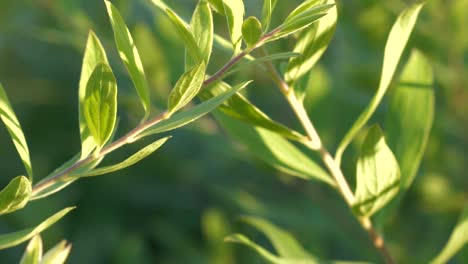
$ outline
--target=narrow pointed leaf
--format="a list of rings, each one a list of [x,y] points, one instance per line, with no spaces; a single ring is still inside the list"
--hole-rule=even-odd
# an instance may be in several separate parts
[[[203,59],[200,48],[199,48],[196,40],[192,33],[185,22],[170,9],[168,8],[164,10],[169,18],[176,28],[179,35],[184,42],[187,52],[191,57],[193,61],[198,62]]]
[[[210,99],[205,101],[190,109],[186,111],[174,114],[170,119],[164,120],[153,126],[143,133],[141,137],[150,135],[169,131],[185,125],[194,121],[215,109],[232,96],[239,91],[248,85],[251,82],[244,82]]]
[[[129,31],[122,17],[116,8],[109,1],[105,1],[110,20],[114,33],[115,41],[119,54],[129,73],[140,99],[145,112],[145,116],[149,116],[150,106],[150,99],[149,90],[140,56]]]
[[[12,233],[0,235],[0,249],[9,248],[20,244],[26,241],[40,233],[50,227],[68,213],[76,207],[69,207],[64,209],[51,216],[44,221],[40,224],[35,227],[19,231]]]
[[[233,68],[223,75],[223,79],[230,75],[246,68],[247,67],[249,67],[257,65],[261,65],[262,63],[277,60],[282,60],[302,56],[302,54],[293,52],[284,52],[282,53],[278,53],[269,55],[262,57],[256,58],[243,63],[239,63],[232,67]]]
[[[214,31],[213,24],[213,19],[210,7],[206,0],[200,0],[196,8],[192,17],[190,25],[191,31],[196,41],[201,54],[202,59],[204,60],[206,65],[208,65],[212,50],[213,42]],[[186,68],[192,67],[195,64],[200,62],[198,61],[194,61],[196,62],[186,65]]]
[[[85,177],[96,176],[106,174],[126,168],[135,164],[148,156],[154,152],[162,146],[170,137],[166,137],[156,141],[140,150],[125,160],[117,164],[104,167],[95,169],[87,172],[78,173],[71,175],[74,177]]]
[[[263,25],[262,30],[263,28],[263,32],[267,32],[269,28],[271,22],[272,14],[277,2],[277,0],[264,0],[263,3],[261,19],[261,24]]]
[[[67,245],[67,241],[62,241],[45,253],[40,263],[41,264],[64,264],[70,252],[71,248],[71,244]]]
[[[87,125],[86,120],[84,114],[84,102],[86,91],[86,86],[93,71],[97,65],[102,64],[108,64],[108,60],[104,49],[101,43],[98,38],[93,31],[89,31],[88,38],[83,59],[81,74],[79,85],[79,116],[80,134],[82,147],[81,154],[81,158],[87,157],[96,147],[96,143]]]
[[[242,29],[242,36],[248,47],[252,46],[258,42],[262,35],[262,27],[260,22],[256,17],[252,16],[250,16],[243,22]]]
[[[353,205],[353,209],[356,214],[366,216],[370,216],[382,208],[398,193],[400,182],[400,172],[397,161],[392,152],[388,147],[386,143],[381,129],[376,125],[370,128],[364,141],[357,164],[357,170],[356,174],[357,180],[357,184],[355,196],[356,200]]]
[[[29,200],[31,194],[32,188],[31,183],[26,176],[18,176],[10,181],[8,185],[0,192],[0,215],[10,213],[23,208]]]
[[[465,247],[468,242],[468,203],[464,209],[457,224],[451,234],[449,239],[447,243],[437,257],[433,259],[430,263],[433,264],[440,264],[447,263],[454,256],[464,247]]]
[[[424,4],[417,4],[408,8],[401,13],[394,24],[389,34],[385,49],[382,72],[379,87],[376,93],[369,104],[354,123],[340,143],[336,153],[336,159],[339,165],[344,151],[357,134],[365,125],[371,117],[377,108],[386,92],[396,70],[399,61],[407,42],[416,22],[419,13],[423,5]]]
[[[240,52],[241,48],[242,32],[242,26],[244,19],[244,4],[242,0],[223,0],[224,8],[230,34],[231,40],[232,46],[233,44],[234,55],[236,55]]]
[[[242,144],[248,147],[248,149],[252,154],[276,169],[287,174],[308,180],[315,179],[326,183],[334,187],[334,182],[330,177],[317,163],[310,159],[307,155],[292,144],[281,135],[259,127],[253,127],[244,123],[231,118],[221,113],[217,113],[216,118],[231,136]]]
[[[205,76],[206,66],[204,61],[201,62],[190,69],[181,76],[177,82],[174,88],[169,95],[168,102],[168,110],[171,114],[177,111],[183,107],[187,104],[196,96],[200,89],[203,83]]]
[[[224,239],[225,242],[235,243],[242,244],[254,250],[262,257],[270,263],[277,264],[286,264],[283,262],[281,262],[281,259],[270,252],[261,246],[251,240],[245,236],[241,234],[234,234],[229,236]]]
[[[110,67],[105,64],[99,64],[94,70],[90,77],[86,88],[86,92],[84,100],[84,108],[83,110],[87,125],[98,146],[101,147],[107,142],[113,133],[116,121],[117,105],[117,86],[115,78]]]
[[[304,140],[304,137],[299,133],[273,120],[240,94],[235,94],[220,107],[220,110],[232,117],[257,126],[267,129],[285,136],[285,137],[299,141]],[[218,82],[207,87],[200,93],[200,97],[204,100],[211,98],[232,88],[226,83],[222,82]]]
[[[42,240],[40,236],[41,235],[35,235],[30,241],[21,259],[20,264],[39,264],[42,256],[43,247]]]
[[[409,188],[415,177],[422,159],[427,143],[433,122],[435,109],[432,70],[428,61],[421,52],[414,50],[411,55],[409,60],[404,69],[398,87],[393,95],[390,110],[386,117],[386,136],[389,147],[393,150],[400,165],[401,173],[401,187],[403,192]]]
[[[285,74],[285,80],[291,85],[300,78],[308,73],[318,61],[326,50],[335,31],[337,20],[337,8],[335,4],[329,9],[327,14],[309,28],[301,32],[293,51],[302,54],[303,56],[292,58],[288,64],[288,67]],[[322,3],[334,4],[335,0],[323,0]],[[303,97],[302,93],[297,95],[299,98]]]
[[[223,0],[208,0],[208,1],[213,9],[218,13],[221,15],[225,15],[224,9]]]
[[[20,124],[15,114],[2,84],[0,82],[0,116],[6,127],[8,131],[20,157],[23,163],[30,180],[33,180],[33,175],[28,146]]]

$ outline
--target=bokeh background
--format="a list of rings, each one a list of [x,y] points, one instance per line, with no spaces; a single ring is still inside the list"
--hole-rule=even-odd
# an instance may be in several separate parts
[[[269,247],[267,240],[237,220],[241,214],[261,216],[291,232],[313,254],[325,258],[374,261],[379,262],[379,257],[337,193],[317,182],[306,182],[277,172],[249,154],[248,147],[239,145],[228,137],[209,115],[191,125],[170,133],[174,136],[162,149],[133,167],[105,176],[81,180],[49,198],[30,203],[24,210],[0,218],[0,233],[6,233],[34,225],[47,216],[67,206],[78,205],[77,209],[43,234],[46,249],[65,238],[74,245],[68,263],[156,263],[167,264],[190,263],[265,263],[249,250],[240,246],[223,243],[223,237],[232,232],[243,232]],[[0,5],[0,80],[5,87],[22,125],[30,147],[36,179],[40,179],[78,152],[80,147],[78,128],[77,91],[83,51],[88,31],[93,29],[103,42],[119,82],[119,135],[137,125],[142,113],[129,77],[119,59],[114,46],[112,32],[102,1],[88,0],[1,0]],[[445,243],[467,198],[468,184],[468,66],[467,0],[430,0],[424,8],[409,44],[424,51],[433,63],[436,81],[436,116],[427,151],[417,178],[396,214],[385,221],[386,239],[400,263],[424,263],[436,255]],[[395,18],[411,1],[338,0],[339,22],[335,36],[321,63],[317,66],[314,86],[307,98],[308,109],[326,144],[332,150],[370,99],[378,83],[386,37]],[[162,109],[169,91],[183,70],[183,46],[165,16],[152,6],[149,0],[121,0],[113,1],[126,19],[142,56],[151,89],[155,110]],[[247,90],[250,98],[276,119],[300,129],[277,90],[260,69],[248,69],[230,80],[254,79],[256,83]],[[0,185],[4,186],[12,177],[25,173],[5,128],[0,126]],[[189,19],[196,3],[192,0],[167,1],[184,19]],[[288,12],[301,1],[279,1],[272,25],[278,25]],[[17,263],[24,249],[24,245],[0,252],[0,263]],[[347,153],[343,167],[348,178],[353,182],[357,143]],[[105,163],[119,160],[148,143],[148,139],[109,155]],[[228,59],[230,55],[215,50],[210,68],[212,73]],[[262,0],[246,0],[247,15],[260,15]],[[216,32],[226,36],[226,26],[223,18],[215,14]],[[273,51],[292,47],[294,41],[284,41],[267,47]],[[468,263],[468,250],[464,249],[451,263]],[[387,107],[386,100],[372,121],[379,122]]]

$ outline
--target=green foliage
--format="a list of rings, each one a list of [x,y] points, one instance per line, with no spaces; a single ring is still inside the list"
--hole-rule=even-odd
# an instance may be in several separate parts
[[[42,240],[40,235],[35,235],[30,241],[21,259],[20,264],[40,264],[41,258],[42,258],[43,246]]]
[[[7,186],[3,188],[0,192],[0,215],[10,213],[23,208],[27,203],[31,194],[31,182],[24,176],[18,176],[11,180]]]
[[[193,35],[195,39],[197,46],[200,51],[202,59],[204,60],[205,64],[209,63],[212,50],[214,33],[212,13],[208,3],[206,0],[200,0],[193,14],[190,24],[190,28]],[[186,61],[186,68],[193,66]],[[200,61],[196,60],[195,62],[197,65]]]
[[[170,114],[176,112],[187,104],[196,96],[200,89],[204,81],[205,77],[206,66],[204,60],[190,69],[181,76],[177,82],[174,88],[169,95],[168,102],[168,109]]]
[[[242,29],[242,34],[243,38],[247,45],[248,46],[250,47],[257,43],[260,39],[262,34],[262,27],[260,22],[256,17],[250,16],[243,22]]]
[[[244,19],[245,10],[244,9],[244,4],[242,0],[223,0],[224,10],[227,21],[228,27],[230,34],[231,42],[233,46],[234,55],[238,54],[241,50],[242,38],[242,27]]]
[[[275,9],[277,2],[277,0],[264,0],[263,2],[262,13],[261,17],[262,17],[261,21],[263,31],[265,32],[269,29],[272,17],[273,10]]]
[[[66,241],[62,241],[45,253],[41,260],[40,264],[64,264],[69,254],[71,249],[71,245],[69,243],[68,246]]]

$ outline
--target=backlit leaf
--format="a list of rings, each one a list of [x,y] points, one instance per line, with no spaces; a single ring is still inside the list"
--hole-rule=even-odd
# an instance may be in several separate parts
[[[190,69],[181,76],[177,82],[175,86],[169,95],[168,102],[168,109],[171,114],[177,111],[183,107],[187,104],[196,96],[200,89],[204,81],[205,77],[206,65],[204,61],[202,61]]]
[[[232,67],[228,72],[223,75],[223,79],[232,74],[239,71],[251,66],[260,65],[265,62],[277,60],[280,60],[287,59],[295,57],[302,56],[301,54],[293,52],[284,52],[282,53],[278,53],[269,55],[262,57],[256,58],[252,60],[246,61],[248,62],[239,63]]]
[[[264,0],[263,3],[261,19],[261,23],[263,26],[262,28],[264,32],[268,31],[271,21],[273,11],[276,5],[277,1],[278,0]]]
[[[231,42],[233,46],[234,54],[235,55],[239,53],[241,49],[242,31],[242,26],[244,19],[244,4],[242,0],[223,0],[224,8],[225,13],[231,38]]]
[[[357,170],[356,175],[357,179],[355,196],[356,200],[353,206],[353,210],[359,215],[370,216],[386,205],[398,192],[400,183],[400,172],[398,164],[392,152],[387,146],[381,129],[377,125],[373,125],[369,130],[362,146],[360,155],[357,164]]]
[[[208,1],[213,8],[216,12],[222,15],[225,15],[224,9],[223,0],[208,0]]]
[[[69,207],[62,210],[51,216],[35,227],[19,231],[12,233],[0,235],[0,249],[9,248],[20,244],[26,241],[40,233],[45,230],[51,226],[59,220],[69,212],[76,207]]]
[[[135,45],[132,37],[122,17],[116,8],[109,1],[105,1],[111,24],[114,32],[115,42],[120,56],[128,71],[139,96],[146,116],[149,116],[150,106],[150,99],[149,90],[140,56]]]
[[[262,35],[262,27],[260,22],[256,17],[252,16],[249,16],[243,23],[242,28],[242,32],[243,38],[246,43],[248,47],[252,46],[258,42]]]
[[[66,241],[62,241],[45,253],[40,263],[41,264],[64,264],[70,252],[71,248],[71,244],[67,244],[67,242]]]
[[[377,108],[386,92],[396,70],[399,61],[407,42],[416,22],[419,13],[423,5],[424,4],[417,4],[408,8],[401,13],[394,24],[389,34],[385,49],[382,72],[379,87],[376,93],[369,104],[354,123],[340,143],[336,153],[336,160],[338,164],[340,164],[343,153],[349,144],[368,121]]]
[[[196,41],[201,54],[202,59],[204,60],[206,65],[208,65],[212,49],[214,32],[213,31],[213,19],[210,7],[206,0],[200,0],[195,10],[191,20],[190,27],[192,33]],[[196,64],[200,61],[195,61],[195,63],[186,65],[186,69]]]
[[[9,182],[9,183],[0,193],[0,215],[9,213],[21,209],[26,205],[29,200],[30,195],[32,190],[31,183],[26,177],[22,176],[17,176]]]
[[[21,259],[20,264],[39,264],[42,256],[43,245],[42,242],[40,235],[35,235],[30,241]]]
[[[6,127],[8,131],[20,157],[23,163],[30,180],[32,181],[33,175],[28,146],[20,124],[17,118],[9,101],[6,93],[1,83],[0,84],[0,116]]]

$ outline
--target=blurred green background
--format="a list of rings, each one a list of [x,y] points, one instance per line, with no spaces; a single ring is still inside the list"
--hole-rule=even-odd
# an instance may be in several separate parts
[[[313,254],[325,258],[380,262],[366,235],[360,228],[337,193],[320,183],[303,181],[277,172],[248,154],[248,148],[230,140],[210,116],[170,134],[174,136],[162,149],[133,167],[106,176],[81,180],[55,195],[29,204],[24,210],[0,218],[0,233],[6,233],[34,225],[49,215],[67,206],[78,205],[77,209],[43,234],[46,249],[65,238],[74,245],[68,263],[162,263],[264,263],[252,251],[240,246],[223,243],[223,237],[232,232],[244,232],[269,247],[265,238],[238,221],[238,216],[245,214],[263,217],[288,230]],[[103,2],[94,0],[1,0],[0,5],[0,80],[5,87],[25,132],[30,147],[36,179],[40,179],[78,152],[80,145],[78,129],[77,95],[82,56],[88,30],[93,29],[104,43],[119,84],[119,135],[137,125],[142,112],[130,80],[118,57]],[[429,57],[434,67],[436,82],[436,117],[428,148],[417,178],[396,214],[387,220],[385,227],[386,238],[392,251],[401,263],[424,263],[436,255],[445,243],[467,198],[468,178],[466,174],[468,161],[468,15],[468,0],[430,0],[424,8],[404,56],[405,62],[411,47],[418,47]],[[370,99],[378,83],[386,37],[395,18],[412,1],[338,1],[339,21],[336,34],[315,73],[314,86],[307,98],[308,109],[326,144],[332,150]],[[183,71],[183,46],[165,16],[153,8],[149,0],[121,0],[114,2],[125,18],[131,30],[143,60],[151,88],[155,110],[163,108],[169,90]],[[230,80],[255,79],[255,84],[248,88],[249,97],[274,118],[300,129],[275,87],[259,69],[248,69]],[[0,185],[4,187],[11,178],[24,172],[5,128],[0,126]],[[189,19],[196,2],[192,0],[167,1],[184,19]],[[355,143],[347,153],[343,167],[348,178],[353,183],[357,147]],[[111,154],[104,163],[116,162],[151,141],[147,139]],[[300,1],[279,1],[274,17],[276,26]],[[0,252],[0,263],[17,263],[24,249],[24,245]],[[215,50],[209,72],[213,72],[229,59],[229,55]],[[246,0],[247,15],[260,15],[262,0]],[[216,31],[226,36],[225,19],[215,14]],[[292,48],[293,40],[269,45],[271,51]],[[466,248],[450,263],[468,263],[468,252]],[[372,122],[380,122],[387,107],[387,100],[379,109]]]

